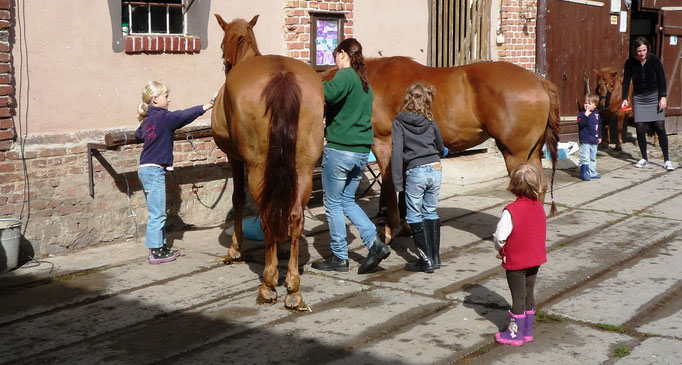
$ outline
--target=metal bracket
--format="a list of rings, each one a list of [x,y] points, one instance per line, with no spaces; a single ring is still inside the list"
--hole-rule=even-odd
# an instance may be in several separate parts
[[[92,198],[94,198],[94,180],[93,163],[92,158],[95,153],[101,156],[100,151],[107,150],[107,145],[99,143],[88,143],[87,146],[88,171],[89,185],[88,184],[89,189],[89,193]]]

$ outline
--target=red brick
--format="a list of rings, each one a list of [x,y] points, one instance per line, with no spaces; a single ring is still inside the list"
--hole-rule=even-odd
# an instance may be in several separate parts
[[[14,91],[13,87],[8,85],[0,85],[0,95],[4,96],[5,95],[13,95]]]
[[[38,154],[39,157],[47,157],[58,156],[62,156],[66,154],[66,149],[64,148],[50,148],[40,151]]]
[[[10,48],[10,46],[8,42],[0,42],[0,52],[9,52]]]
[[[7,20],[11,19],[11,15],[9,11],[5,10],[1,10],[0,13],[0,19]]]
[[[10,23],[9,21],[5,20],[0,20],[0,29],[2,29],[9,28],[11,24]]]
[[[12,151],[7,153],[7,158],[11,160],[22,160],[22,155],[18,152]],[[34,151],[26,151],[23,158],[28,159],[32,159],[36,157],[37,157],[37,153]]]
[[[15,134],[13,130],[0,130],[0,141],[5,140],[10,140],[15,138]]]
[[[0,73],[7,73],[11,72],[11,65],[8,63],[0,63]]]
[[[11,119],[0,119],[0,129],[8,129],[13,127],[13,123]]]
[[[0,141],[0,151],[7,151],[11,149],[12,145],[12,141],[8,140],[4,141]]]
[[[9,216],[14,214],[16,210],[15,209],[15,205],[4,205],[0,207],[0,215],[5,216]]]
[[[10,4],[11,4],[10,0],[0,0],[0,9],[10,9]]]
[[[11,172],[15,171],[15,165],[12,163],[0,163],[0,172]]]
[[[11,115],[11,113],[10,108],[6,107],[2,107],[4,108],[0,108],[0,118],[4,118],[12,116]]]

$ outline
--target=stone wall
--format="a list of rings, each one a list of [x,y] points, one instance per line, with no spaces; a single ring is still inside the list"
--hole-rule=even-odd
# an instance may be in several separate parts
[[[22,218],[26,240],[31,243],[34,253],[53,254],[122,239],[136,239],[143,244],[147,217],[145,199],[136,173],[142,144],[126,145],[117,150],[96,151],[93,155],[94,196],[89,195],[88,152],[87,143],[73,143],[77,140],[104,143],[104,132],[35,137],[27,140],[23,156],[18,148],[0,153],[0,190],[2,202],[0,212],[2,218]],[[210,137],[189,141],[176,141],[174,146],[175,172],[167,174],[167,190],[168,230],[216,226],[224,223],[232,207],[231,200],[232,191],[231,172],[224,153],[218,150]],[[256,214],[252,202],[245,214]]]

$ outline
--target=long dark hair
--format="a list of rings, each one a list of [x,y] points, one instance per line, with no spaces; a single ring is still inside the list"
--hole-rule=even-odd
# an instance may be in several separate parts
[[[647,48],[647,56],[652,53],[652,49],[650,44],[646,38],[639,36],[641,37],[636,37],[632,42],[631,53],[631,57],[636,58],[636,51],[640,46],[645,45]]]
[[[334,57],[340,51],[342,50],[349,55],[351,67],[353,68],[361,79],[364,91],[368,92],[369,88],[369,84],[366,71],[366,67],[361,44],[354,38],[347,38],[337,45],[334,51]]]

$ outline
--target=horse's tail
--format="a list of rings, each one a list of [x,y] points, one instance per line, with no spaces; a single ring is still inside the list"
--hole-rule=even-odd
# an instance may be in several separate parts
[[[552,162],[551,193],[551,197],[552,203],[550,211],[550,217],[553,217],[557,211],[553,193],[553,187],[558,157],[558,147],[560,127],[560,116],[558,92],[556,86],[550,81],[545,79],[541,79],[542,84],[549,97],[550,103],[550,108],[547,120],[547,124],[544,136],[544,142],[549,152]]]
[[[261,100],[265,100],[265,116],[270,111],[269,136],[269,147],[267,153],[263,184],[260,199],[260,215],[264,232],[267,236],[276,237],[277,242],[288,234],[289,216],[297,195],[296,147],[299,113],[301,102],[301,90],[292,73],[283,69],[271,78],[261,95]]]

